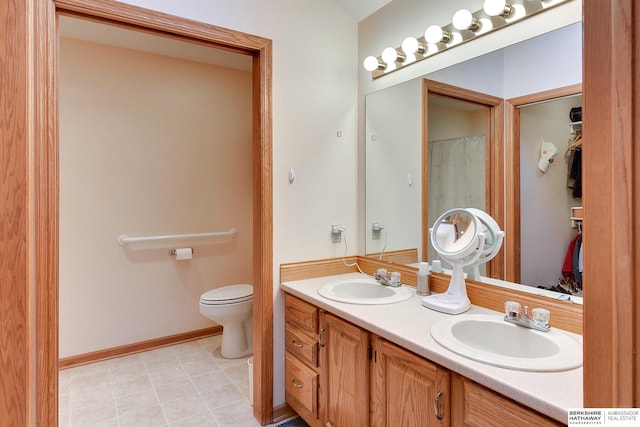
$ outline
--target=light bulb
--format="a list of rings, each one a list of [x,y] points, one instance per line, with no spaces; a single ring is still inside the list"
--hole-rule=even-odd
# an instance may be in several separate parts
[[[365,70],[371,72],[381,68],[384,68],[383,64],[380,64],[380,63],[376,57],[372,56],[369,56],[365,58],[363,63]]]
[[[412,37],[408,37],[403,40],[401,47],[404,53],[408,55],[419,53],[425,53],[425,48],[416,38]]]
[[[392,64],[398,61],[398,53],[395,48],[390,47],[386,47],[382,52],[381,56],[383,61],[387,63],[388,64]]]
[[[431,25],[426,29],[425,34],[425,39],[428,43],[437,44],[435,43],[446,42],[451,38],[451,34],[449,32],[443,31],[441,27],[437,25]]]
[[[472,13],[468,10],[464,9],[461,9],[454,14],[452,21],[453,26],[458,30],[470,30],[474,31],[479,27],[479,23],[477,19],[473,17]]]
[[[483,9],[487,15],[492,16],[503,16],[505,17],[512,13],[513,7],[504,0],[485,0],[483,5]]]

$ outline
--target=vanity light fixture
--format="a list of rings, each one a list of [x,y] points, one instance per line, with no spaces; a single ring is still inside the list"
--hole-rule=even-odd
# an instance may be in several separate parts
[[[483,9],[486,14],[490,16],[501,16],[506,18],[513,13],[514,9],[513,5],[509,4],[504,0],[485,0],[483,5]]]
[[[386,47],[382,52],[381,57],[384,62],[391,65],[397,62],[403,62],[407,56],[400,52],[396,49],[391,47]]]
[[[461,9],[454,14],[452,21],[453,26],[458,30],[462,31],[465,30],[476,31],[480,29],[480,21],[476,18],[473,15],[469,10],[465,9]]]
[[[401,47],[402,51],[407,55],[417,54],[423,54],[426,52],[426,48],[423,43],[421,43],[414,37],[408,37],[403,40]]]
[[[574,0],[498,0],[484,0],[483,8],[473,13],[466,9],[459,10],[453,15],[452,23],[443,26],[431,25],[427,28],[423,36],[417,37],[406,37],[399,48],[387,47],[379,57],[369,56],[364,60],[364,69],[372,73],[372,78],[375,79],[425,59],[429,57],[484,35],[498,30],[544,11]]]
[[[429,43],[433,44],[442,43],[446,43],[450,41],[452,36],[451,32],[443,30],[441,26],[435,25],[431,25],[426,29],[425,34],[425,40]]]
[[[375,56],[369,56],[365,58],[364,62],[364,66],[365,70],[372,72],[377,70],[381,71],[385,70],[386,67],[384,63],[380,62]]]

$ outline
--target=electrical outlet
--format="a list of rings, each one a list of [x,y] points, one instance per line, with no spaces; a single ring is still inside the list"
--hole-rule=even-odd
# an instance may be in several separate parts
[[[345,231],[345,230],[344,226],[340,225],[335,225],[335,224],[331,226],[331,229],[332,243],[340,243],[342,240],[342,235]]]
[[[381,237],[381,230],[384,229],[384,225],[382,223],[378,222],[373,222],[372,225],[372,240],[379,240]]]

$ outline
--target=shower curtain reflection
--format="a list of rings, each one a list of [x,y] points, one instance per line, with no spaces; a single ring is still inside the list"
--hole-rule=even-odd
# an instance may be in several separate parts
[[[485,135],[470,135],[428,142],[428,180],[429,186],[428,195],[428,216],[430,226],[444,212],[450,209],[463,207],[467,208],[471,207],[485,210],[485,169]],[[430,261],[439,258],[430,243]]]

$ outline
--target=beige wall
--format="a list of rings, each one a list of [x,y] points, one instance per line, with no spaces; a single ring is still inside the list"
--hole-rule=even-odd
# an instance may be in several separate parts
[[[60,84],[60,172],[60,358],[207,327],[215,324],[198,314],[198,300],[201,292],[227,284],[251,282],[252,213],[251,114],[251,73],[63,38],[61,42]],[[240,231],[237,238],[163,245],[155,247],[140,245],[120,246],[116,240],[119,235],[137,236],[222,231],[233,227]],[[196,251],[191,261],[177,261],[166,252],[178,246],[191,246]]]
[[[479,135],[484,135],[486,128],[486,113],[484,110],[476,111],[467,111],[455,108],[447,107],[439,104],[438,108],[429,108],[429,122],[428,126],[429,132],[429,141],[436,141],[464,136]]]

